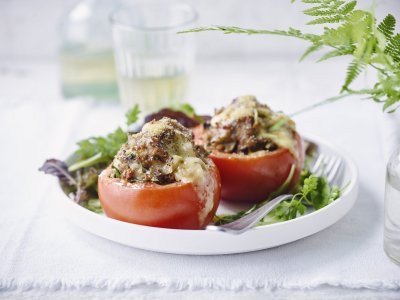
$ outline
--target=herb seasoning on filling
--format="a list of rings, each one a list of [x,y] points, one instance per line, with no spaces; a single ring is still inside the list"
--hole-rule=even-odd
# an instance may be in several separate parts
[[[254,96],[249,95],[236,98],[231,104],[226,107],[216,111],[215,115],[209,122],[205,124],[205,132],[204,137],[206,149],[210,151],[215,150],[226,153],[251,154],[261,151],[273,151],[279,148],[287,148],[296,158],[295,124],[289,117],[281,113],[273,112],[267,105],[259,103]]]
[[[207,152],[200,146],[194,145],[192,131],[173,120],[165,117],[160,120],[154,120],[144,125],[141,132],[129,135],[128,140],[121,148],[115,157],[112,164],[113,172],[110,176],[123,179],[129,182],[153,182],[162,185],[178,182],[197,182],[201,181],[209,167],[209,161]]]

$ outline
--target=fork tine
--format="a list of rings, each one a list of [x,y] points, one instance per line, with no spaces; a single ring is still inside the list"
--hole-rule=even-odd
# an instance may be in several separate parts
[[[328,156],[324,156],[324,158],[319,167],[314,173],[317,176],[321,176],[325,175],[327,171],[328,171],[330,167],[331,169],[332,161],[334,158],[335,157]]]
[[[312,173],[316,173],[322,165],[323,164],[324,156],[323,154],[320,154],[317,158],[313,166],[312,165],[311,171]]]
[[[338,185],[337,179],[339,178],[338,176],[341,171],[343,163],[341,158],[339,157],[338,157],[334,166],[331,172],[330,173],[327,177],[328,183],[331,185]]]
[[[311,169],[311,172],[315,174],[317,176],[323,176],[327,177],[327,180],[330,185],[334,185],[337,181],[338,176],[341,170],[342,164],[342,160],[340,157],[336,156],[329,156],[321,154],[317,158],[315,162],[315,163]]]
[[[327,177],[331,174],[334,169],[335,165],[336,165],[337,161],[339,158],[335,156],[331,156],[328,162],[327,162],[325,167],[323,171],[324,175]]]

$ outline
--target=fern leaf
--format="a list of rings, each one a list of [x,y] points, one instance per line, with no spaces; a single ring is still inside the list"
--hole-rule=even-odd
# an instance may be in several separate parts
[[[384,105],[383,106],[383,110],[384,112],[388,110],[386,109],[392,108],[394,105],[395,104],[400,101],[400,98],[398,97],[391,97],[386,100]],[[389,113],[393,112],[397,109],[395,108],[391,110],[390,109]]]
[[[310,4],[319,4],[324,3],[323,1],[319,0],[302,0],[303,3]]]
[[[335,16],[328,17],[324,17],[318,18],[307,23],[307,25],[325,24],[330,23],[340,23],[343,19],[344,18],[340,15],[333,15]]]
[[[354,47],[348,47],[344,48],[336,49],[325,54],[317,61],[320,62],[321,62],[328,59],[340,56],[349,55],[353,54],[354,50]]]
[[[331,5],[326,4],[322,4],[310,8],[303,11],[304,14],[311,16],[329,16],[335,14],[337,8],[332,7]],[[340,7],[340,3],[335,3],[338,4],[339,4]]]
[[[331,9],[327,8],[324,8],[316,7],[314,8],[308,9],[303,11],[304,14],[311,16],[330,16],[337,12],[333,12]]]
[[[318,44],[314,44],[309,47],[303,54],[300,59],[301,62],[303,60],[312,53],[317,51],[321,49],[323,46],[323,44],[317,43]]]
[[[290,36],[305,40],[307,40],[313,43],[316,43],[321,40],[321,37],[318,35],[306,33],[304,33],[301,31],[290,27],[287,31],[282,31],[276,30],[274,34],[281,35]]]
[[[341,93],[342,92],[348,90],[349,87],[351,83],[355,82],[354,81],[359,75],[365,67],[365,63],[363,61],[359,60],[353,60],[349,65],[347,69],[347,74],[344,85],[343,85]]]
[[[306,0],[302,0],[303,3],[310,4],[328,4],[329,2],[333,2],[332,1],[332,0]],[[333,0],[333,1],[336,1],[338,0]]]
[[[336,10],[341,6],[347,2],[345,1],[337,0],[335,1],[331,1],[329,2],[329,6],[332,10]]]
[[[385,53],[389,54],[393,59],[396,62],[400,62],[400,34],[396,34],[393,38],[390,39],[388,44],[385,50]]]
[[[396,20],[393,15],[389,14],[384,18],[384,19],[378,26],[378,30],[382,33],[383,33],[386,38],[389,39],[393,36],[396,24]]]
[[[312,42],[313,44],[321,41],[321,37],[319,35],[307,33],[303,33],[302,31],[292,28],[290,28],[287,30],[262,30],[242,28],[234,26],[212,26],[208,27],[199,27],[181,31],[177,32],[178,34],[189,33],[193,33],[209,31],[219,31],[225,34],[241,34],[254,35],[258,34],[273,35],[286,36],[293,37]]]
[[[357,1],[352,1],[348,3],[347,3],[341,8],[339,9],[339,13],[342,14],[346,15],[352,12],[356,6],[357,5]]]
[[[326,3],[313,3],[318,5],[305,10],[304,9],[303,13],[310,16],[315,16],[319,17],[326,16],[343,15],[344,16],[352,12],[354,9],[357,3],[356,1],[352,1],[347,3],[344,1],[338,0],[334,0]]]

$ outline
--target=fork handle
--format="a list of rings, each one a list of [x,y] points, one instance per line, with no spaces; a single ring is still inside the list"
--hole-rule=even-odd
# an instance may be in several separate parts
[[[227,224],[218,226],[212,225],[207,226],[206,229],[208,230],[221,231],[233,234],[240,234],[250,229],[255,226],[258,221],[260,220],[280,203],[292,197],[292,195],[287,194],[285,195],[281,195],[271,200],[264,205],[255,210],[241,218],[237,220]]]

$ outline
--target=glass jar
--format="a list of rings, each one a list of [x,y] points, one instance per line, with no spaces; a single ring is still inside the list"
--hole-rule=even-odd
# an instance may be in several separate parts
[[[392,155],[389,160],[387,167],[385,198],[385,210],[384,233],[384,249],[387,255],[394,261],[400,264],[400,148],[398,148]]]
[[[111,30],[109,22],[109,15],[118,5],[118,1],[106,0],[84,0],[77,3],[62,19],[60,25],[59,58],[60,62],[61,82],[62,93],[65,98],[82,97],[89,97],[99,99],[118,99],[118,93],[116,81],[115,65],[112,50],[112,45]]]

